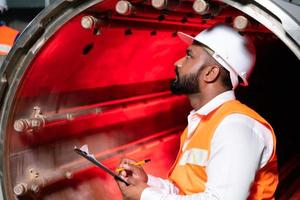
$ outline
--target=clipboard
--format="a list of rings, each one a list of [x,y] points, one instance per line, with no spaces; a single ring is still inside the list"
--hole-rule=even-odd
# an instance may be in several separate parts
[[[96,159],[93,155],[89,153],[88,149],[88,145],[84,145],[80,148],[74,147],[74,151],[78,154],[91,162],[109,174],[115,179],[122,182],[126,184],[126,186],[130,186],[128,185],[130,184],[121,177],[97,160]]]

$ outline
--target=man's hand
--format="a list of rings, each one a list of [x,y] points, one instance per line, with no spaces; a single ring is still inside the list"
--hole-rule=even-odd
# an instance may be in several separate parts
[[[119,166],[120,168],[124,168],[125,170],[120,172],[120,175],[131,185],[127,186],[122,182],[117,182],[121,191],[124,200],[140,200],[141,195],[143,191],[147,186],[148,188],[147,182],[148,178],[146,173],[145,172],[142,167],[133,165],[136,161],[129,159],[124,159],[123,158]]]

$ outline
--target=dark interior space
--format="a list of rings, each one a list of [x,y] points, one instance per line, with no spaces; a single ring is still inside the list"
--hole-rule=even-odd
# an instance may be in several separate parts
[[[297,130],[298,119],[297,115],[299,108],[297,105],[299,101],[299,96],[297,95],[299,83],[298,84],[299,65],[299,61],[281,41],[277,39],[272,39],[268,40],[260,40],[256,42],[257,58],[257,62],[256,67],[250,79],[249,87],[245,88],[239,88],[237,95],[240,100],[253,107],[273,125],[277,138],[277,144],[278,160],[281,179],[277,191],[277,195],[278,199],[283,198],[289,199],[289,195],[296,191],[299,187],[299,170],[300,164],[299,159],[300,154],[299,141],[300,137]]]

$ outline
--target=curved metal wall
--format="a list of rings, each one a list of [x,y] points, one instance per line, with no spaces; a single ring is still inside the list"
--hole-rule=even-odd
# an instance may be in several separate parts
[[[282,74],[281,68],[290,65],[299,65],[299,22],[272,1],[218,1],[224,9],[219,15],[207,18],[193,14],[191,8],[192,1],[185,1],[181,7],[166,13],[136,2],[136,15],[132,17],[117,15],[114,10],[115,1],[64,1],[53,3],[37,16],[21,35],[0,70],[1,78],[0,88],[1,102],[1,179],[4,199],[33,198],[48,199],[109,199],[117,190],[113,180],[78,158],[73,152],[73,147],[88,143],[98,158],[113,169],[121,155],[130,155],[137,158],[150,157],[157,161],[146,166],[156,175],[164,176],[175,158],[178,135],[185,125],[185,118],[190,108],[185,97],[173,96],[168,92],[168,84],[174,75],[173,62],[184,53],[185,46],[176,38],[176,31],[183,31],[194,34],[215,23],[222,22],[231,23],[235,16],[246,15],[252,24],[243,32],[253,39],[258,49],[258,67],[252,77],[252,86],[248,89],[239,89],[236,94],[244,101],[248,102],[255,107],[274,124],[275,128],[280,132],[279,139],[290,141],[294,137],[287,121],[279,122],[280,116],[279,111],[286,112],[276,107],[282,102],[293,105],[294,100],[287,100],[283,97],[290,98],[289,93],[281,90],[281,96],[276,100],[272,99],[281,87],[288,87],[296,91],[296,77],[281,79],[282,83],[276,79]],[[296,195],[299,182],[288,178],[294,174],[295,164],[291,168],[283,167],[282,178],[292,182],[289,190]],[[93,29],[84,29],[81,23],[84,17],[92,17],[98,20]],[[289,166],[285,163],[294,156],[292,150],[282,150],[279,154],[283,166]],[[276,195],[281,199],[288,199],[292,197],[285,194],[285,189],[289,184],[283,181]],[[274,56],[279,59],[280,55],[286,61],[272,69],[278,60]],[[279,142],[279,148],[285,149],[288,145]]]

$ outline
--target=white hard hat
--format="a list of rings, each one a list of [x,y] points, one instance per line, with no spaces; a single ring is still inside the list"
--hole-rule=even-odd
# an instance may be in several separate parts
[[[242,85],[247,86],[248,84],[247,78],[248,78],[254,66],[256,58],[255,52],[255,48],[252,42],[247,38],[240,35],[237,31],[230,27],[224,24],[219,24],[212,27],[201,32],[195,37],[186,34],[178,31],[178,36],[184,41],[189,44],[192,44],[194,40],[197,41],[210,49],[214,52],[213,56],[215,60],[230,72],[230,77],[234,89],[239,84],[238,75],[243,81]]]

